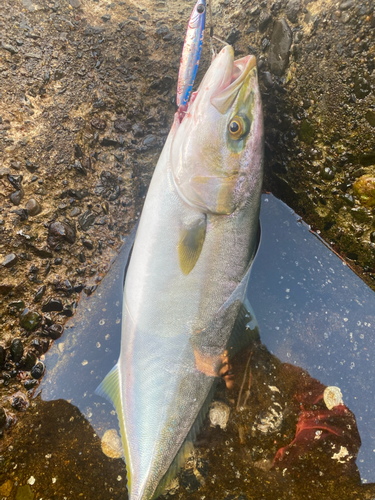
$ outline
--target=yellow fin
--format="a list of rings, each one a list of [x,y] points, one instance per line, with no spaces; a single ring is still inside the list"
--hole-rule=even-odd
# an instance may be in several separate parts
[[[207,223],[205,217],[195,222],[194,225],[187,229],[185,228],[180,231],[180,239],[178,245],[178,250],[180,267],[183,274],[187,275],[191,272],[199,258],[205,240]]]
[[[120,376],[118,363],[113,368],[107,375],[95,391],[96,394],[108,400],[115,407],[118,417],[125,460],[127,467],[127,486],[129,491],[131,491],[131,476],[128,464],[130,464],[130,455],[125,432],[120,390]]]

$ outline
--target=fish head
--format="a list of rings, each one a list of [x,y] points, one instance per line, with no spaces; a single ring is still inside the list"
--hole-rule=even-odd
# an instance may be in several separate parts
[[[261,100],[257,77],[256,58],[250,55],[235,61],[233,49],[229,44],[223,48],[213,61],[200,85],[195,98],[189,106],[180,124],[175,122],[173,142],[171,148],[171,168],[177,191],[186,203],[206,213],[228,215],[240,210],[254,196],[258,205],[261,190],[263,170],[263,122]]]

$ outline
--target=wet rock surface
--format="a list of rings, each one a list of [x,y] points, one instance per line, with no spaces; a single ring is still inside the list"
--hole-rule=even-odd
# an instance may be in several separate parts
[[[0,381],[0,406],[12,412],[10,396],[22,388],[21,377],[12,375],[16,370],[11,350],[14,340],[21,339],[25,354],[31,349],[39,358],[62,332],[66,317],[72,314],[82,289],[92,294],[120,247],[122,238],[138,219],[155,164],[166,139],[175,109],[175,89],[186,23],[193,5],[179,1],[134,3],[130,1],[107,3],[84,0],[49,2],[42,0],[3,0],[0,29],[4,35],[0,47],[0,344],[0,366],[4,367]],[[226,0],[213,3],[215,34],[234,44],[236,58],[251,53],[257,54],[265,118],[265,189],[273,192],[294,209],[336,249],[368,283],[375,289],[375,220],[373,184],[375,173],[374,126],[374,48],[375,8],[373,1],[243,1]],[[197,83],[210,62],[208,44],[204,45]],[[42,310],[50,297],[58,304],[53,310]],[[34,390],[36,380],[25,379],[25,390]],[[4,476],[0,489],[10,487]],[[16,308],[15,301],[23,301],[24,307]],[[38,271],[28,272],[33,264]]]

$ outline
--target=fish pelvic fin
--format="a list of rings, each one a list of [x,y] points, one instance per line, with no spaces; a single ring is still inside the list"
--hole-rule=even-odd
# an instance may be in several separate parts
[[[123,412],[121,399],[119,366],[118,362],[106,376],[102,382],[95,391],[95,394],[104,398],[108,401],[115,407],[118,417],[121,434],[124,455],[127,466],[127,487],[130,492],[131,490],[131,476],[129,468],[130,460],[130,455],[128,445],[125,436],[125,432]]]

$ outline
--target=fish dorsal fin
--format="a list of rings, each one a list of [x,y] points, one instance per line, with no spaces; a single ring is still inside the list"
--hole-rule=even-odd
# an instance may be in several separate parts
[[[182,228],[180,232],[180,237],[178,245],[178,251],[180,267],[181,270],[184,275],[188,275],[192,270],[196,264],[201,253],[205,239],[206,233],[207,221],[205,216],[195,221],[193,225],[188,228]]]
[[[120,380],[118,362],[100,384],[95,391],[96,394],[106,399],[115,407],[118,417],[121,434],[124,455],[127,466],[127,483],[128,489],[130,492],[131,484],[131,474],[128,465],[130,462],[130,455],[127,442],[126,443],[125,435],[124,420],[122,407],[120,387]]]

